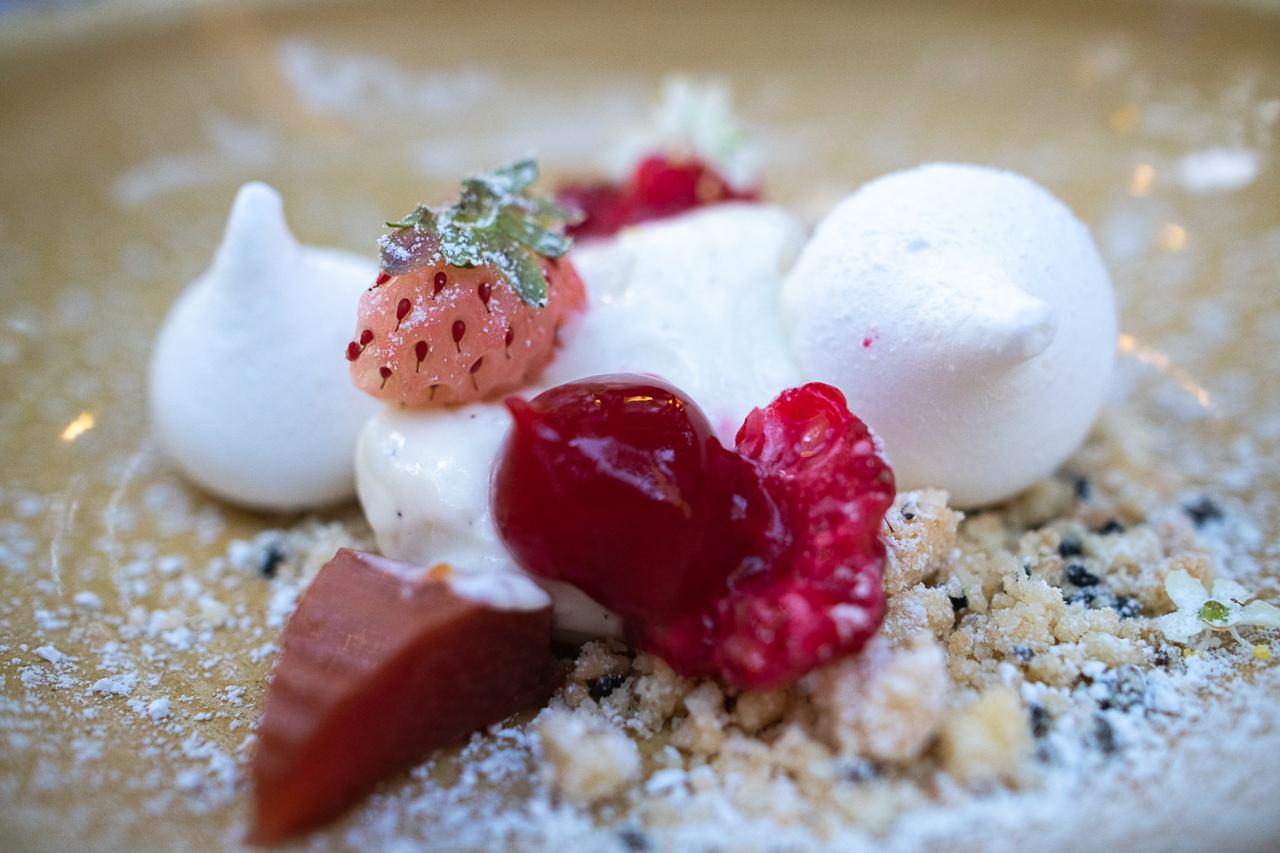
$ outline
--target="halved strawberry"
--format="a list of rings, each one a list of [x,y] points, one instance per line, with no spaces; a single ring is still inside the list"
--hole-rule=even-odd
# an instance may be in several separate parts
[[[510,391],[528,383],[552,359],[562,325],[586,304],[585,290],[571,262],[564,256],[572,243],[562,232],[574,214],[527,192],[537,175],[536,163],[525,161],[493,173],[464,180],[459,203],[442,211],[421,206],[402,220],[388,224],[396,229],[382,241],[382,273],[360,301],[355,339],[346,347],[355,385],[374,396],[412,406],[463,403]]]
[[[365,795],[380,779],[418,763],[426,754],[545,699],[552,687],[553,661],[550,652],[551,610],[546,596],[524,577],[488,582],[477,592],[471,579],[451,579],[447,566],[425,569],[342,548],[318,574],[288,624],[258,729],[258,744],[252,768],[256,805],[251,841],[269,844],[329,821]]]

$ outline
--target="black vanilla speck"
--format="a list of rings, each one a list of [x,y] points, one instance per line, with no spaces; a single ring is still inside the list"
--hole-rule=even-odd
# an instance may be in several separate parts
[[[1102,536],[1124,533],[1126,528],[1123,524],[1116,519],[1112,518],[1107,521],[1097,532]]]
[[[1067,538],[1062,540],[1058,548],[1059,555],[1064,559],[1083,555],[1083,545],[1079,540]]]
[[[1049,733],[1050,727],[1050,718],[1046,710],[1040,705],[1034,704],[1029,707],[1030,723],[1032,732],[1034,737],[1038,739],[1044,737]]]
[[[879,777],[883,772],[883,768],[876,762],[864,759],[859,759],[845,764],[840,768],[839,775],[842,780],[853,783],[863,783]]]
[[[587,681],[588,691],[592,699],[598,701],[611,695],[615,689],[624,684],[626,680],[625,676],[619,673],[609,673],[598,678]]]
[[[286,554],[278,542],[270,542],[264,551],[261,557],[258,569],[261,576],[268,579],[272,579],[276,576],[279,566],[284,561]]]
[[[1091,498],[1092,492],[1092,487],[1090,481],[1084,477],[1077,477],[1074,482],[1074,491],[1077,498],[1082,501],[1087,501]]]
[[[634,827],[626,827],[618,831],[619,839],[625,849],[634,853],[643,853],[652,849],[651,841],[643,831]]]
[[[1132,597],[1121,595],[1117,595],[1111,606],[1115,609],[1121,618],[1135,618],[1143,614],[1142,604]]]
[[[1080,603],[1087,608],[1092,606],[1097,596],[1096,592],[1092,587],[1081,589],[1067,596],[1066,601],[1069,604]]]
[[[1117,746],[1114,729],[1104,716],[1099,715],[1094,717],[1093,740],[1098,749],[1105,755],[1110,755],[1116,752]]]
[[[1084,565],[1077,563],[1073,563],[1066,566],[1065,572],[1067,580],[1072,584],[1078,587],[1084,587],[1095,586],[1100,583],[1100,578],[1086,569]]]
[[[958,612],[968,607],[969,603],[967,595],[968,594],[962,593],[958,596],[952,595],[948,597],[950,601],[954,612]]]
[[[1221,509],[1210,497],[1202,496],[1196,500],[1183,506],[1183,510],[1198,528],[1214,522],[1221,521],[1224,517]]]

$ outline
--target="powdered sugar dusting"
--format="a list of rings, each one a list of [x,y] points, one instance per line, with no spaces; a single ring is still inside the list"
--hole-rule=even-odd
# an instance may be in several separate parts
[[[1255,149],[1216,147],[1188,153],[1180,160],[1178,166],[1178,178],[1184,187],[1194,193],[1229,192],[1244,188],[1255,180],[1262,168],[1262,154]]]

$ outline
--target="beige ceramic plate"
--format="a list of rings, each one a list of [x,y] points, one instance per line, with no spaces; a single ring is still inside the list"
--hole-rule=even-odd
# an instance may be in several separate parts
[[[551,172],[591,171],[623,127],[641,120],[657,80],[670,69],[731,78],[745,116],[762,129],[769,195],[814,217],[862,180],[929,159],[983,161],[1026,172],[1066,199],[1093,228],[1114,275],[1122,305],[1125,391],[1159,427],[1158,449],[1197,486],[1238,504],[1257,522],[1235,558],[1240,571],[1276,578],[1280,524],[1280,166],[1273,142],[1280,113],[1280,18],[1261,12],[1120,3],[1007,3],[967,9],[921,4],[688,4],[662,1],[612,13],[597,2],[546,2],[516,10],[485,4],[220,5],[216,10],[141,14],[108,3],[68,17],[0,20],[0,464],[0,849],[204,849],[238,843],[245,799],[236,782],[278,623],[270,584],[223,561],[230,541],[283,522],[229,511],[185,489],[157,458],[147,439],[144,372],[151,337],[174,294],[207,263],[236,185],[260,176],[282,189],[294,228],[306,241],[371,252],[380,221],[442,191],[462,172],[535,150]],[[433,815],[388,811],[388,820],[429,825]],[[340,830],[316,843],[343,845]]]

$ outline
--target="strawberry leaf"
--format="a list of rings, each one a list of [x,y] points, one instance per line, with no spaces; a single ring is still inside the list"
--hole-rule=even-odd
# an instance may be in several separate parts
[[[580,221],[581,213],[560,206],[550,199],[528,192],[539,176],[535,160],[521,160],[487,174],[463,179],[457,203],[441,210],[423,205],[401,219],[387,222],[387,226],[397,230],[381,239],[383,268],[399,274],[442,257],[451,265],[469,268],[488,263],[500,272],[508,285],[528,304],[539,308],[547,303],[547,283],[540,258],[559,258],[571,249],[572,241],[564,232],[567,225]],[[410,229],[413,240],[405,235]]]
[[[541,265],[534,260],[528,251],[520,252],[501,252],[494,255],[492,259],[493,265],[499,269],[508,283],[527,304],[540,308],[547,304],[547,282]]]
[[[497,227],[500,232],[521,245],[547,257],[559,257],[566,253],[571,245],[571,239],[562,233],[547,229],[534,220],[503,211],[498,220]]]
[[[483,262],[484,258],[482,247],[483,236],[474,229],[451,223],[439,231],[439,239],[441,252],[450,264],[460,267],[473,267]]]

